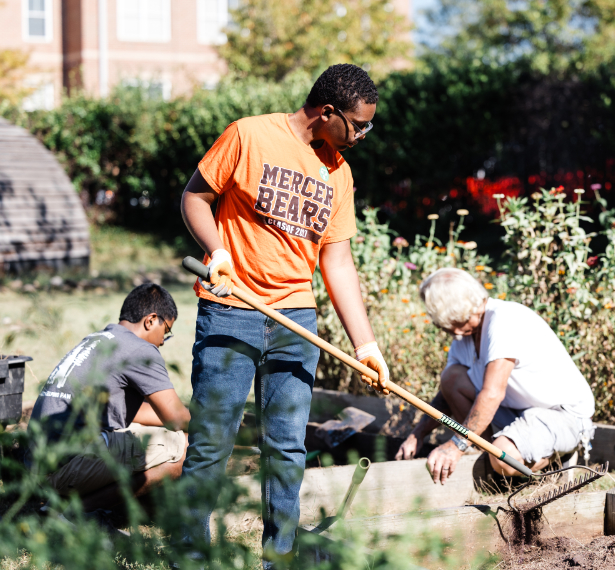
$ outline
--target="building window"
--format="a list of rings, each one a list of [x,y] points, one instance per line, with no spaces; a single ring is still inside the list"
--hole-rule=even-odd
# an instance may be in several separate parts
[[[49,42],[52,40],[52,0],[22,0],[22,33],[24,40],[28,41]]]
[[[163,100],[171,100],[172,87],[171,80],[158,78],[149,80],[138,78],[131,78],[129,79],[124,79],[121,83],[125,89],[138,89],[146,99]]]
[[[197,0],[197,36],[199,44],[212,45],[219,45],[223,44],[228,40],[223,30],[229,25],[229,2],[233,8],[232,0],[224,0]]]
[[[119,41],[134,42],[149,42],[156,43],[171,41],[171,7],[170,0],[117,0],[117,37]]]

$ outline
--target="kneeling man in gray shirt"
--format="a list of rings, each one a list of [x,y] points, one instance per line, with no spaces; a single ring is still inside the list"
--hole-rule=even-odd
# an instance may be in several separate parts
[[[99,420],[103,445],[66,459],[57,471],[49,475],[49,482],[63,496],[73,491],[81,495],[85,512],[109,507],[122,501],[116,478],[116,470],[108,466],[114,462],[119,463],[132,472],[132,486],[136,496],[144,495],[165,477],[178,478],[181,474],[187,446],[187,430],[190,414],[178,397],[169,378],[159,347],[172,336],[171,330],[177,317],[177,308],[170,294],[157,284],[144,284],[134,289],[126,298],[121,309],[119,324],[110,324],[104,330],[88,335],[62,359],[45,384],[34,406],[29,431],[34,434],[34,422],[38,423],[49,441],[56,441],[85,426],[84,408],[76,403],[95,396],[103,403]],[[32,454],[27,453],[26,463],[32,462]]]

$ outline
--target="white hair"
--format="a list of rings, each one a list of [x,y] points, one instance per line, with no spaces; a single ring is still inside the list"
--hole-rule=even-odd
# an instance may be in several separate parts
[[[473,314],[477,313],[483,304],[484,300],[488,298],[488,293],[481,283],[465,271],[455,268],[442,268],[429,275],[422,283],[420,287],[420,295],[426,307],[428,314],[436,325],[447,330],[451,330],[454,324],[465,324]]]

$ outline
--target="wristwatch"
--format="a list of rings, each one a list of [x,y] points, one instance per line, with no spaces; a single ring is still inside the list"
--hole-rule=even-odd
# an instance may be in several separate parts
[[[451,440],[457,447],[461,452],[465,452],[471,445],[468,441],[462,438],[455,434],[451,439]]]

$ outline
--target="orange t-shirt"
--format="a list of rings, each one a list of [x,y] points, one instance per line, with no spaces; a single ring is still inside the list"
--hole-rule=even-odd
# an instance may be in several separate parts
[[[292,130],[287,114],[278,113],[241,119],[229,125],[200,162],[199,169],[205,180],[219,195],[215,218],[222,243],[232,257],[235,270],[242,283],[264,303],[275,308],[299,308],[316,307],[311,284],[320,249],[325,244],[347,240],[356,233],[352,174],[348,165],[341,156],[327,144],[316,150],[302,142]],[[234,297],[219,298],[205,291],[197,282],[194,288],[199,297],[227,305],[250,308]],[[210,262],[206,254],[204,263]]]

